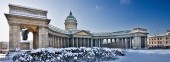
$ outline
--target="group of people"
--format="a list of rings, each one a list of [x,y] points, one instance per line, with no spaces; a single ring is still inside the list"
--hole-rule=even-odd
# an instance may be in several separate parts
[[[79,48],[59,48],[61,49],[57,48],[59,49],[55,48],[45,48],[33,50],[32,51],[28,51],[22,54],[18,54],[13,57],[13,61],[16,62],[35,62],[33,61],[37,62],[39,61],[42,62],[87,62],[102,61],[110,61],[118,59],[117,55],[118,56],[124,56],[125,54],[125,50],[121,49],[117,49],[103,48],[97,48],[99,47],[93,48],[88,48],[83,47]]]

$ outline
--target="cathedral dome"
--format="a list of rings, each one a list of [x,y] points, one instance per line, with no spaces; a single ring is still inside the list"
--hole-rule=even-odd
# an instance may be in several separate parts
[[[73,16],[71,10],[69,16],[66,17],[66,21],[76,21],[76,18]]]

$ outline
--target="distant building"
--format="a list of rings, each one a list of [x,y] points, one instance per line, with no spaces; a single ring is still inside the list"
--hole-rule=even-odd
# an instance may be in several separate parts
[[[6,41],[0,41],[0,49],[7,49],[8,47],[8,42]]]
[[[166,31],[168,32],[162,35],[156,35],[148,37],[148,48],[170,48],[170,31]]]
[[[6,53],[7,50],[8,52],[8,42],[6,41],[0,41],[0,55],[2,53]]]

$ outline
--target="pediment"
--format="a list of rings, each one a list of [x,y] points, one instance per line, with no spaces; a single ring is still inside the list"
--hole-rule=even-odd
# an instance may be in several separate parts
[[[81,31],[74,34],[75,35],[79,35],[86,36],[90,36],[92,35],[88,32],[84,31]]]

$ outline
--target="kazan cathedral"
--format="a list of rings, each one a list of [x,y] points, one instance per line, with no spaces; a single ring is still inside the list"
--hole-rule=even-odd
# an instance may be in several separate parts
[[[10,29],[9,27],[9,49],[14,49],[18,47],[22,47],[21,43],[19,42],[21,38],[18,38],[18,36],[22,36],[19,34],[22,29],[27,28],[29,32],[32,32],[33,34],[33,47],[34,49],[39,48],[43,48],[52,47],[56,48],[75,47],[100,47],[119,48],[143,48],[147,47],[147,29],[137,27],[129,30],[120,31],[112,32],[92,33],[88,30],[81,30],[77,29],[78,24],[77,22],[78,20],[76,19],[71,11],[70,12],[66,18],[65,21],[65,30],[63,29],[61,29],[50,24],[51,19],[48,19],[47,16],[48,11],[44,10],[37,9],[33,8],[26,7],[18,5],[9,4],[9,13],[5,13],[5,17],[6,16]]]

